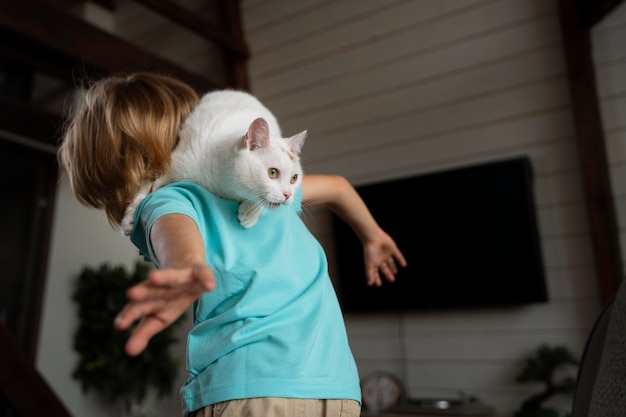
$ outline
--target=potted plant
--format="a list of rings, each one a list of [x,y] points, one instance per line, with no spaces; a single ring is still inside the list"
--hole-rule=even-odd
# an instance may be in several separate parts
[[[537,349],[534,355],[528,359],[526,366],[518,376],[516,381],[522,383],[536,381],[544,383],[544,390],[531,396],[523,402],[520,408],[515,414],[516,417],[568,417],[569,413],[559,410],[544,408],[542,404],[554,395],[568,393],[572,392],[575,386],[575,378],[570,376],[565,376],[555,382],[554,374],[556,370],[568,365],[577,365],[578,361],[566,347],[560,346],[552,347],[542,343]]]
[[[97,268],[84,267],[78,279],[73,298],[78,305],[79,324],[75,334],[73,346],[80,357],[71,376],[80,381],[84,393],[93,390],[99,393],[103,399],[122,409],[124,414],[142,415],[141,406],[149,391],[155,390],[160,397],[171,393],[180,360],[170,354],[170,346],[177,341],[172,333],[179,320],[153,337],[143,353],[135,357],[125,355],[124,346],[131,330],[125,331],[117,331],[113,325],[116,316],[127,302],[125,294],[129,287],[145,279],[151,267],[146,263],[137,262],[133,272],[129,273],[124,266],[111,266],[106,263]]]

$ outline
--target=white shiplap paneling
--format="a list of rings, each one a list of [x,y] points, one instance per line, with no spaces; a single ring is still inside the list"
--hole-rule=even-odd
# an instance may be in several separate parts
[[[535,170],[535,194],[550,303],[513,308],[421,312],[398,314],[346,315],[348,331],[362,376],[378,368],[392,370],[405,378],[411,396],[454,396],[459,389],[478,396],[496,408],[496,416],[509,416],[538,386],[518,384],[515,380],[526,359],[540,343],[563,344],[579,355],[600,308],[567,85],[556,0],[519,0],[327,1],[243,0],[242,9],[246,32],[253,54],[249,67],[253,92],[276,114],[286,134],[310,130],[303,154],[306,172],[338,173],[347,177],[356,185],[528,154]],[[332,234],[325,214],[310,212],[306,218],[328,251],[331,273],[335,273]],[[606,98],[617,102],[626,98],[613,92],[626,87],[621,78],[622,55],[607,51],[605,61],[619,61],[603,71],[612,77],[607,85]],[[612,148],[621,149],[621,172],[626,164],[626,149],[619,131],[611,135]],[[626,125],[623,109],[611,112],[613,131]],[[559,407],[568,410],[570,397],[552,400]],[[620,22],[613,23],[611,31],[620,33]]]

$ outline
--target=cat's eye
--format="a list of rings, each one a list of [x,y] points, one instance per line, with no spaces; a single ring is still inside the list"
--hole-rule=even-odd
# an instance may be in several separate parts
[[[268,177],[271,179],[275,179],[277,178],[279,174],[279,170],[276,168],[269,168],[268,171]]]
[[[291,184],[295,184],[298,178],[298,174],[295,174],[291,177],[290,182]]]

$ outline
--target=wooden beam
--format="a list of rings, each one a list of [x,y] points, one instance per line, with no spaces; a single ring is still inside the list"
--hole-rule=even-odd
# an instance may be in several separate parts
[[[115,0],[89,0],[97,4],[106,9],[111,10],[115,10],[116,7]]]
[[[241,21],[241,14],[239,6],[239,0],[218,0],[218,7],[221,23],[225,30],[234,37],[243,39],[243,29]],[[224,54],[224,59],[227,66],[227,73],[230,77],[229,82],[237,88],[242,90],[249,91],[250,87],[247,66],[247,58],[230,53],[226,50]]]
[[[208,77],[193,73],[165,59],[161,58],[97,28],[41,0],[0,1],[0,28],[14,33],[46,48],[74,62],[74,66],[67,69],[68,73],[85,68],[90,75],[98,72],[104,75],[111,73],[145,70],[166,73],[185,81],[201,93],[224,86]]]
[[[11,97],[0,95],[0,129],[43,143],[56,146],[60,138],[63,121],[62,116],[49,113],[35,107],[28,102]]]
[[[13,408],[19,416],[31,416],[46,415],[58,417],[71,417],[71,414],[36,369],[31,361],[22,351],[17,341],[4,323],[0,320],[0,370],[0,393]]]
[[[12,61],[20,62],[31,68],[42,72],[69,83],[73,82],[73,73],[80,69],[80,64],[75,60],[68,57],[69,56],[59,54],[34,41],[0,27],[0,38],[2,41],[0,44],[0,57],[7,58]]]
[[[248,47],[239,33],[235,34],[224,31],[213,25],[208,21],[199,17],[194,13],[170,0],[134,0],[150,9],[159,13],[169,20],[179,23],[181,26],[194,32],[209,40],[214,42],[226,49],[230,53],[236,55],[240,58],[247,59],[250,55]]]
[[[623,273],[617,223],[610,182],[603,130],[596,89],[595,74],[591,48],[590,29],[583,24],[578,2],[569,0],[559,0],[559,9],[571,100],[575,126],[576,137],[585,193],[585,199],[589,222],[596,269],[602,301],[607,304],[616,293],[622,280]]]
[[[580,12],[579,17],[582,25],[590,29],[612,11],[612,10],[624,0],[577,0]]]

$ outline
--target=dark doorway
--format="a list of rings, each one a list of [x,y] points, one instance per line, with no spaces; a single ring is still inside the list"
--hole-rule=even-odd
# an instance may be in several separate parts
[[[42,150],[4,138],[0,132],[0,187],[2,198],[0,206],[0,304],[0,320],[4,322],[19,342],[26,354],[34,360],[36,349],[51,227],[57,178],[56,155],[51,151]]]

